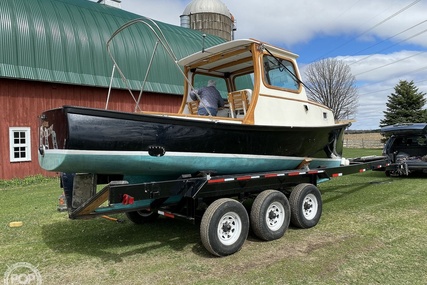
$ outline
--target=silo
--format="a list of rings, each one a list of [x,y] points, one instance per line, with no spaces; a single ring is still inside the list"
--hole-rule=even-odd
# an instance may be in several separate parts
[[[235,29],[234,22],[234,18],[224,3],[219,0],[192,0],[187,6],[181,16],[181,26],[192,29],[202,31],[202,32],[218,36],[226,40],[229,40],[233,39],[233,33]]]

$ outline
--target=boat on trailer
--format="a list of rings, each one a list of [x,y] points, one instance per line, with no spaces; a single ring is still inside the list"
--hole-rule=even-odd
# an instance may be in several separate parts
[[[72,173],[90,173],[100,175],[124,175],[127,181],[138,182],[173,179],[183,174],[193,174],[199,172],[222,175],[237,173],[248,173],[289,169],[338,167],[342,161],[343,133],[348,124],[337,124],[330,109],[318,103],[308,100],[296,62],[297,55],[255,39],[234,40],[208,48],[179,60],[175,59],[172,50],[158,27],[145,19],[137,19],[123,26],[107,41],[107,50],[117,34],[132,25],[140,23],[150,26],[159,43],[177,64],[184,76],[184,92],[178,113],[141,112],[122,112],[105,109],[65,106],[43,112],[40,117],[39,165],[49,171]],[[202,116],[197,114],[197,109],[206,107],[199,100],[193,101],[189,95],[191,90],[206,86],[209,80],[215,80],[217,88],[227,104],[215,115]],[[111,53],[113,64],[113,77],[115,69],[126,83],[125,77]]]

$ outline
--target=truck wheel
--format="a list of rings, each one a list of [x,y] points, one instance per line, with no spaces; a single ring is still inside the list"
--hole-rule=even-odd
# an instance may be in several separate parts
[[[275,190],[266,190],[259,194],[254,200],[251,211],[251,225],[253,231],[257,237],[263,240],[269,241],[281,238],[285,233],[289,226],[291,214],[290,207],[288,200],[284,194]]]
[[[151,211],[147,210],[140,210],[138,211],[126,212],[126,215],[129,220],[136,224],[140,224],[149,223],[154,221],[158,218],[159,214],[156,212]]]
[[[322,211],[322,206],[321,193],[315,185],[307,183],[303,183],[296,186],[292,191],[290,195],[289,201],[291,208],[291,223],[295,226],[301,228],[308,228],[313,227],[317,224],[320,219]]]
[[[248,235],[249,229],[249,218],[246,210],[242,204],[235,200],[226,198],[215,200],[207,209],[202,218],[200,228],[201,239],[202,243],[207,250],[214,255],[219,256],[225,256],[230,255],[240,250],[244,243]]]

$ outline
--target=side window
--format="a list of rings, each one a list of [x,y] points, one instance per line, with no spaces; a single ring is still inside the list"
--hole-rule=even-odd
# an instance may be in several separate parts
[[[195,89],[199,89],[203,87],[207,86],[209,80],[214,80],[216,83],[216,87],[217,89],[220,93],[223,98],[227,98],[228,94],[228,92],[225,80],[223,78],[208,76],[200,74],[196,74],[194,77],[193,86]]]
[[[281,59],[266,55],[263,57],[264,67],[264,74],[265,82],[269,85],[276,87],[288,89],[296,91],[299,89],[299,83],[296,79],[296,75],[294,67],[292,63],[286,60]]]
[[[30,127],[10,127],[9,130],[9,134],[10,156],[10,162],[16,162],[31,161],[31,150]]]

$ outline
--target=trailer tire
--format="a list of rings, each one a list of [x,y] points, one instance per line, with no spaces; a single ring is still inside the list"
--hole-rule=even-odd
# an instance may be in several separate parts
[[[147,210],[140,210],[138,211],[126,212],[126,215],[129,220],[136,224],[140,224],[151,223],[155,221],[158,217],[160,215],[156,212],[151,211]]]
[[[251,223],[252,229],[255,235],[262,240],[269,241],[281,238],[289,227],[291,214],[290,206],[288,200],[284,194],[276,190],[265,190],[256,197],[253,203],[251,211]]]
[[[291,208],[291,223],[295,226],[301,228],[310,228],[315,226],[319,221],[321,216],[322,210],[322,206],[321,193],[315,185],[307,183],[303,183],[296,186],[292,191],[290,195],[289,201]]]
[[[242,204],[235,200],[226,198],[222,198],[215,201],[208,207],[203,216],[201,221],[200,230],[201,239],[202,243],[207,250],[214,255],[219,256],[225,256],[230,255],[240,250],[244,243],[248,235],[249,229],[249,218],[246,210]]]

